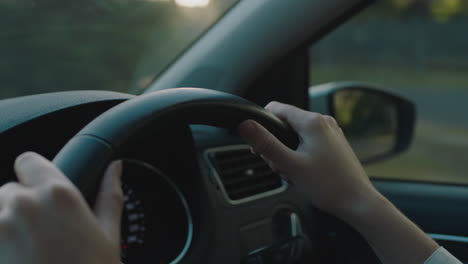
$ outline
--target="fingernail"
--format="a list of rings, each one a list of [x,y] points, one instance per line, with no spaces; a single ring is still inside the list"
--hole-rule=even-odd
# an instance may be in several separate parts
[[[112,162],[111,163],[108,167],[107,172],[113,174],[120,180],[122,173],[123,165],[121,160],[117,160]]]
[[[290,185],[294,185],[293,181],[292,181],[287,177],[284,175],[279,173],[280,177],[287,183]]]
[[[15,167],[25,166],[23,165],[32,159],[35,158],[36,155],[39,155],[33,152],[29,151],[24,153],[23,153],[18,156],[15,161]]]
[[[249,132],[252,128],[252,121],[250,120],[245,120],[239,124],[237,128],[237,132],[241,137],[245,137],[246,134],[249,134]]]
[[[250,150],[251,154],[257,155],[255,154],[257,154],[252,146],[251,148],[250,146]]]
[[[276,101],[272,101],[270,102],[264,107],[267,111],[270,107],[271,109],[271,106],[277,104],[282,104]]]
[[[294,184],[294,182],[289,179],[287,179],[283,178],[285,182],[289,185],[293,186]]]
[[[245,127],[249,129],[251,129],[255,127],[255,125],[254,121],[249,119],[250,120],[247,120],[241,123],[241,126]]]

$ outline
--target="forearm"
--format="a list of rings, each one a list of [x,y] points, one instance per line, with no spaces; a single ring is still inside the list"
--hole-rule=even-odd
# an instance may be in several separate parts
[[[360,232],[374,250],[381,261],[385,264],[399,264],[412,263],[410,264],[424,263],[439,246],[435,241],[430,238],[418,227],[399,211],[395,206],[376,191],[366,201],[339,216],[353,226],[358,232]]]

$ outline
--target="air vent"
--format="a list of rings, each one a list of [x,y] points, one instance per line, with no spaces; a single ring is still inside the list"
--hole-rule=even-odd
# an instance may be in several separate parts
[[[222,187],[223,192],[231,202],[237,203],[267,196],[283,191],[286,187],[279,175],[273,172],[263,159],[257,155],[251,154],[249,146],[245,145],[237,145],[211,149],[205,152],[206,157],[214,170],[213,173]]]

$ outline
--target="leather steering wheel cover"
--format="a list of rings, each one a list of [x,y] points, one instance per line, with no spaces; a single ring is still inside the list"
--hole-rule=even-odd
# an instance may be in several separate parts
[[[94,202],[104,169],[113,158],[116,151],[122,147],[132,135],[151,124],[165,118],[186,124],[197,124],[210,125],[228,129],[235,129],[240,122],[249,119],[255,120],[261,124],[288,146],[295,149],[298,143],[297,136],[287,124],[261,107],[238,96],[212,90],[199,88],[178,88],[154,92],[137,97],[124,102],[110,109],[96,118],[86,126],[66,144],[56,156],[53,161],[78,188],[90,204]]]

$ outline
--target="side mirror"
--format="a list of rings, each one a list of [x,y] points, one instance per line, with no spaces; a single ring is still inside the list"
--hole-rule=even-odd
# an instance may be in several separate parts
[[[339,82],[337,83],[328,83],[310,87],[309,90],[309,100],[310,110],[316,112],[333,116],[341,128],[360,161],[363,163],[369,163],[391,157],[406,150],[410,145],[412,139],[415,120],[415,107],[413,103],[399,96],[384,91],[372,85],[358,82]]]

